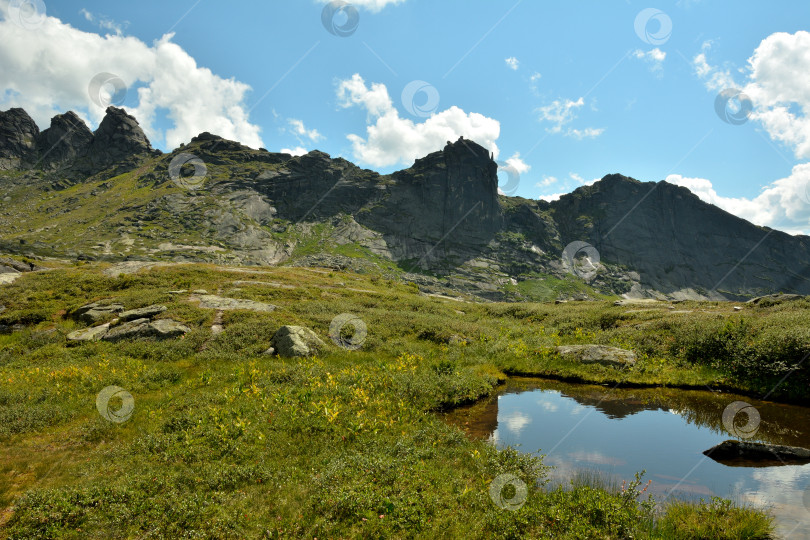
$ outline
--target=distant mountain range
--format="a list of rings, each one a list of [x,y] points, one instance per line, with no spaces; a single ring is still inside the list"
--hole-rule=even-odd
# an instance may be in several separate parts
[[[43,132],[22,108],[0,113],[0,251],[31,256],[117,261],[136,260],[204,261],[222,264],[249,265],[279,264],[315,265],[366,272],[413,281],[425,292],[468,295],[495,300],[549,300],[618,294],[633,297],[739,299],[775,292],[810,294],[810,237],[791,235],[749,223],[701,200],[685,188],[663,182],[641,182],[615,173],[551,202],[498,195],[498,167],[489,151],[471,140],[459,139],[415,162],[410,168],[385,176],[316,150],[300,157],[252,149],[205,132],[169,154],[154,150],[135,119],[121,109],[110,107],[95,133],[72,111],[55,117]]]

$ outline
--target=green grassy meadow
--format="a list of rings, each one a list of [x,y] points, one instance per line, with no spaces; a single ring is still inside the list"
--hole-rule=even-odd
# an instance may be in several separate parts
[[[810,348],[810,306],[807,300],[734,312],[732,304],[703,302],[618,307],[612,301],[553,303],[469,303],[422,295],[414,286],[375,275],[289,267],[239,269],[199,264],[170,265],[112,278],[102,273],[110,264],[50,263],[51,270],[27,274],[0,289],[0,325],[25,327],[0,336],[0,537],[11,538],[618,538],[770,538],[774,527],[768,515],[718,499],[701,504],[674,502],[656,508],[643,491],[646,479],[629,479],[624,489],[580,481],[552,489],[544,486],[543,459],[474,440],[436,414],[487,396],[510,375],[532,375],[602,383],[725,388],[757,396],[775,389],[769,399],[806,402],[810,369],[801,361]],[[113,299],[131,309],[159,303],[169,307],[160,317],[178,320],[192,329],[184,337],[168,341],[68,342],[65,335],[84,326],[67,315],[88,302]],[[634,349],[640,360],[627,369],[568,363],[552,353],[556,344],[599,343]],[[328,345],[320,355],[302,360],[264,355],[274,331],[284,324],[311,327]],[[222,334],[210,332],[216,313],[171,290],[194,290],[276,304],[274,312],[224,311]],[[346,350],[329,341],[329,323],[340,313],[352,313],[364,320],[369,332],[360,350]],[[113,384],[132,394],[136,409],[125,422],[109,422],[96,411],[96,394]],[[529,486],[525,504],[515,512],[497,506],[489,496],[490,483],[501,474],[513,474]]]

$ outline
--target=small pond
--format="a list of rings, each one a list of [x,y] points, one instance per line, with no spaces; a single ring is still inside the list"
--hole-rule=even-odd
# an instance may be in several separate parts
[[[777,533],[783,538],[810,538],[810,465],[759,466],[754,462],[723,464],[703,455],[703,451],[731,438],[810,448],[810,409],[718,392],[665,389],[618,389],[606,386],[576,384],[536,379],[512,378],[497,394],[472,406],[456,410],[446,415],[449,421],[462,427],[473,437],[485,438],[500,447],[513,446],[523,451],[546,455],[543,462],[554,467],[550,474],[552,483],[567,482],[580,470],[617,480],[632,480],[636,471],[647,470],[643,480],[653,480],[649,490],[659,502],[669,496],[695,499],[719,496],[760,508],[769,508],[777,518]],[[724,427],[723,413],[735,401],[745,401],[758,411],[760,418],[755,425],[749,423],[743,437],[735,437]],[[748,415],[739,413],[731,429],[740,430],[748,421]]]

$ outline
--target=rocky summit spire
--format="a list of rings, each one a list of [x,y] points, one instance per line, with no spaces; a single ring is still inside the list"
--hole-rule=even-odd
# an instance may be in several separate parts
[[[54,116],[51,120],[50,127],[40,133],[36,142],[36,156],[32,156],[30,161],[36,162],[44,168],[58,168],[86,155],[93,138],[93,134],[81,118],[71,110],[66,113]]]
[[[90,156],[94,166],[103,168],[134,155],[155,153],[148,139],[133,116],[127,114],[125,110],[111,106],[106,109],[106,115],[93,135]]]
[[[40,132],[39,128],[30,116],[22,108],[13,108],[4,112],[0,110],[0,170],[19,168],[25,158],[34,152],[36,139]]]

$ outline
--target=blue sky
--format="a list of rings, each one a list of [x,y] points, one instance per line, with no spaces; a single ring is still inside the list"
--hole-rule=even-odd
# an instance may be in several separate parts
[[[94,74],[109,73],[127,85],[123,105],[140,120],[155,146],[165,151],[205,130],[273,151],[318,149],[384,173],[409,166],[416,157],[441,148],[445,141],[463,134],[496,151],[498,159],[520,173],[519,182],[508,186],[509,194],[549,199],[615,171],[644,181],[665,179],[687,186],[704,199],[753,222],[792,232],[810,232],[810,125],[804,116],[810,101],[810,2],[780,1],[777,8],[757,2],[669,1],[488,2],[471,0],[363,0],[337,11],[333,23],[340,29],[355,8],[358,18],[354,31],[344,37],[331,34],[321,21],[326,2],[313,0],[218,2],[212,0],[116,2],[96,0],[40,3],[45,15],[17,9],[22,0],[0,0],[4,21],[0,23],[0,110],[22,105],[44,129],[51,114],[73,108],[94,128],[103,115],[104,99],[88,97],[87,85]],[[717,95],[726,88],[739,88],[754,110],[739,126],[722,121],[715,108]],[[412,99],[402,97],[405,88],[421,88]]]

